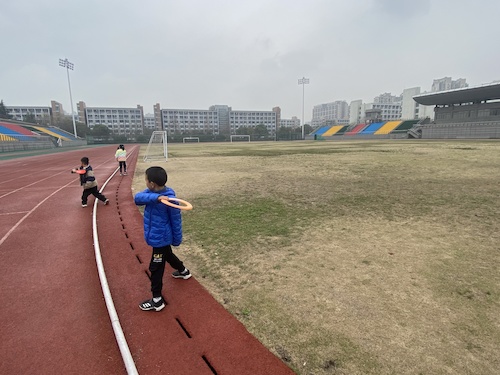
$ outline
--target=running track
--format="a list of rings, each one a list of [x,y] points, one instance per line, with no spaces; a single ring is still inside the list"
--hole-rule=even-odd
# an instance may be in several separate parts
[[[133,203],[130,179],[135,167],[139,146],[129,146],[129,176],[114,175],[117,165],[114,159],[115,145],[98,148],[23,158],[0,162],[0,320],[0,374],[127,374],[108,313],[96,266],[92,225],[93,197],[89,197],[89,207],[80,207],[81,188],[77,176],[68,172],[78,164],[82,156],[89,156],[100,188],[112,176],[103,192],[110,200],[108,207],[99,203],[96,208],[97,233],[107,279],[125,339],[139,374],[230,375],[254,375],[258,374],[289,375],[294,374],[285,364],[264,347],[197,282],[196,275],[188,280],[177,280],[165,275],[164,292],[168,306],[160,312],[142,312],[137,304],[149,296],[148,264],[151,250],[144,242],[141,215]],[[190,251],[181,245],[180,251]]]

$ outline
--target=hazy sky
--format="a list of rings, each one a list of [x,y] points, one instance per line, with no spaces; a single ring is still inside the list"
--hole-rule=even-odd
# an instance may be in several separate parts
[[[275,106],[281,107],[283,118],[302,117],[302,87],[297,81],[304,76],[311,81],[305,88],[305,121],[311,120],[313,106],[338,100],[371,102],[375,96],[387,91],[398,96],[406,88],[418,86],[429,91],[433,80],[444,77],[465,78],[471,86],[500,80],[500,0],[245,0],[93,0],[79,1],[57,0],[1,0],[0,5],[0,32],[3,52],[0,61],[0,97],[7,106],[23,105],[50,106],[50,100],[60,101],[68,113],[71,109],[66,71],[58,65],[59,58],[68,58],[76,67],[70,74],[73,102],[83,101],[93,107],[135,107],[138,103],[144,106],[145,113],[152,113],[154,104],[159,102],[162,108],[208,109],[211,104],[226,104],[237,110],[270,110]]]

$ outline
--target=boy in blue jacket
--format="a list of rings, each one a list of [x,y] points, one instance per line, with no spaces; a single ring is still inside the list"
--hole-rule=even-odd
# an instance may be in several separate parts
[[[171,246],[179,246],[182,241],[182,222],[180,209],[168,206],[162,203],[159,198],[162,196],[175,197],[175,191],[165,185],[167,181],[167,173],[162,167],[154,166],[147,169],[145,173],[145,180],[147,188],[143,191],[136,194],[134,200],[136,205],[144,205],[144,236],[148,245],[152,246],[152,255],[149,267],[151,274],[151,283],[152,299],[146,300],[139,304],[140,308],[145,311],[153,310],[158,311],[162,310],[165,306],[165,302],[162,296],[163,277],[165,268],[165,260],[169,265],[176,270],[171,274],[175,278],[189,279],[191,275],[190,271],[184,267],[183,263],[173,252]]]

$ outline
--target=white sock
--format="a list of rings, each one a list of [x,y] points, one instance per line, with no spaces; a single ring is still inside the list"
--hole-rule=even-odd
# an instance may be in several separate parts
[[[154,297],[153,300],[155,303],[160,301],[162,298],[163,297]]]

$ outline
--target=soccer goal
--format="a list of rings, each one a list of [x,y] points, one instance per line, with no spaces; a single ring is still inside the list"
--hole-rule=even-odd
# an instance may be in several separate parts
[[[167,145],[167,131],[153,131],[153,132],[149,141],[146,152],[144,156],[144,161],[161,160],[168,160]]]
[[[232,143],[234,138],[237,141],[245,141],[243,140],[248,139],[248,142],[250,142],[250,135],[232,135],[230,136],[230,140]]]
[[[199,137],[184,137],[183,139],[183,143],[186,143],[186,141],[189,143],[193,142],[194,143],[198,143],[200,142]]]

